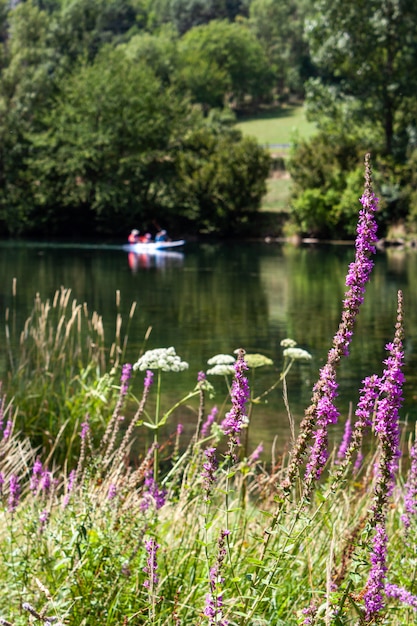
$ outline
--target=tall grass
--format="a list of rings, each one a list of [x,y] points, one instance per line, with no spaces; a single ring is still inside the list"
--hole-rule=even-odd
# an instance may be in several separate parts
[[[196,373],[196,387],[169,409],[163,409],[165,374],[180,376],[187,365],[170,347],[145,352],[134,365],[123,363],[122,345],[108,375],[91,319],[73,304],[68,311],[65,291],[58,296],[55,308],[38,303],[24,330],[25,336],[1,403],[0,476],[2,507],[0,514],[0,578],[4,591],[0,598],[0,624],[21,625],[31,623],[89,625],[153,624],[158,625],[356,625],[413,623],[416,608],[417,446],[400,423],[403,376],[403,300],[399,292],[397,316],[381,370],[365,380],[358,406],[346,422],[345,435],[336,450],[329,447],[329,431],[337,418],[337,367],[347,355],[372,265],[375,238],[373,214],[377,201],[373,195],[368,162],[355,257],[349,269],[342,318],[298,433],[289,413],[292,435],[287,454],[262,462],[262,448],[246,449],[252,413],[271,388],[254,397],[251,382],[257,368],[271,366],[270,360],[258,354],[215,355],[207,371]],[[59,396],[58,407],[71,399],[66,387],[59,394],[58,373],[76,380],[88,369],[80,402],[71,403],[67,414],[77,441],[77,455],[55,456],[58,447],[39,449],[16,426],[25,389],[37,390],[32,372],[39,374],[43,398],[53,393]],[[176,408],[196,397],[194,432],[185,440],[180,426],[169,431],[170,419]],[[286,398],[286,377],[295,360],[310,358],[292,339],[284,339],[281,373],[273,387],[281,385]],[[214,404],[212,383],[219,374],[229,382],[229,399],[223,407]],[[80,344],[78,319],[84,319],[98,347]],[[98,391],[102,394],[98,420],[83,401]],[[131,446],[151,431],[151,444],[138,453]],[[399,451],[411,455],[406,467],[401,464]],[[54,384],[46,386],[49,371]],[[32,403],[26,397],[25,412]],[[6,400],[13,390],[14,401]]]

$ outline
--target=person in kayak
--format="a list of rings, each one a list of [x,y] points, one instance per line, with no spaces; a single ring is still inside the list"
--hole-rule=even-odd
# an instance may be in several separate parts
[[[168,239],[166,230],[161,230],[156,234],[155,239],[156,242],[160,242],[167,241]]]
[[[128,242],[131,244],[137,243],[139,240],[139,230],[135,229],[133,229],[129,235],[128,238]]]

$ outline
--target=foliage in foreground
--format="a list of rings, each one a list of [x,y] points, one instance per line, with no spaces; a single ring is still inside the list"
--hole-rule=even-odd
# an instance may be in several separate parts
[[[189,366],[171,348],[146,351],[134,365],[123,364],[117,398],[108,402],[105,429],[98,440],[87,412],[79,428],[80,451],[76,463],[55,464],[53,454],[41,457],[29,440],[13,430],[13,407],[3,396],[0,452],[2,499],[0,544],[2,555],[0,578],[8,592],[0,597],[1,624],[22,625],[33,619],[43,624],[206,624],[210,626],[232,624],[311,624],[409,624],[417,607],[415,589],[417,486],[417,443],[410,445],[410,466],[407,474],[400,471],[401,438],[399,413],[402,401],[403,371],[403,293],[398,293],[397,319],[382,372],[365,378],[355,414],[346,419],[345,432],[338,450],[329,450],[329,430],[339,417],[336,405],[338,364],[348,355],[355,322],[373,266],[376,236],[375,211],[377,207],[368,168],[358,228],[355,259],[349,268],[341,321],[296,438],[294,428],[290,453],[274,460],[268,468],[260,462],[260,448],[247,451],[247,436],[253,409],[270,390],[254,398],[247,372],[271,363],[261,355],[218,355],[209,361],[210,369],[198,374],[196,388],[170,409],[162,410],[164,372],[180,372]],[[198,399],[195,427],[185,446],[181,445],[181,426],[168,437],[162,436],[176,407],[194,397]],[[213,388],[207,378],[216,375],[233,376],[230,392],[230,408],[225,414],[210,402]],[[283,382],[294,360],[310,358],[289,339],[283,341],[284,366],[276,385]],[[129,395],[135,392],[143,372],[143,390],[130,423],[122,424]],[[153,440],[143,453],[134,452],[135,433],[148,431]]]

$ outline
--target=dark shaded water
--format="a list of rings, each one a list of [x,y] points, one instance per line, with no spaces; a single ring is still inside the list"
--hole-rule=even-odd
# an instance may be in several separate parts
[[[295,247],[261,243],[204,245],[187,244],[182,252],[135,258],[136,268],[130,268],[127,253],[118,247],[90,246],[15,245],[0,244],[0,313],[4,319],[6,309],[14,310],[12,331],[18,335],[32,308],[36,292],[40,293],[42,300],[52,299],[56,290],[63,286],[72,290],[72,297],[102,315],[109,347],[114,337],[117,313],[122,313],[122,335],[126,330],[131,303],[136,302],[137,306],[129,331],[126,360],[136,361],[148,328],[152,326],[147,348],[174,346],[178,354],[190,364],[190,369],[180,374],[168,374],[163,384],[173,402],[194,387],[198,371],[207,369],[207,360],[216,353],[230,353],[242,346],[249,352],[260,352],[274,360],[274,367],[256,371],[255,392],[259,393],[277,379],[282,363],[280,341],[287,336],[293,338],[314,356],[310,364],[295,364],[288,380],[288,390],[292,414],[298,423],[309,401],[311,388],[324,361],[339,323],[345,276],[355,250],[350,246]],[[385,356],[384,345],[392,339],[395,323],[397,289],[404,291],[406,335],[406,402],[403,413],[411,422],[416,420],[417,369],[417,254],[414,250],[389,250],[377,253],[375,267],[358,323],[349,359],[340,367],[340,407],[345,417],[350,401],[356,402],[361,379],[373,373],[380,373]],[[268,403],[255,407],[250,439],[254,445],[262,440],[267,448],[278,435],[278,447],[283,447],[288,437],[288,419],[279,387],[269,398]],[[218,392],[213,402],[221,405],[226,393],[224,380],[212,379]],[[175,415],[174,421],[193,421],[193,413],[186,408]],[[2,371],[8,366],[4,345],[0,354]],[[13,277],[17,285],[16,298],[11,297]],[[120,291],[120,306],[116,307],[116,291]]]

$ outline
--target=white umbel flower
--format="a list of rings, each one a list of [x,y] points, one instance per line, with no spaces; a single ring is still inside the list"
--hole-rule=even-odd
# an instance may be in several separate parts
[[[208,365],[230,365],[234,363],[235,362],[235,358],[231,355],[227,354],[218,354],[212,357],[207,361]]]
[[[308,361],[312,359],[312,357],[310,353],[303,349],[295,347],[288,347],[290,348],[286,348],[283,352],[284,357],[286,357],[293,360],[303,360]]]
[[[179,372],[188,369],[189,365],[187,362],[181,360],[181,357],[177,355],[174,347],[170,347],[168,348],[160,348],[146,351],[133,366],[133,369],[141,371],[150,370],[160,370],[166,372]]]

